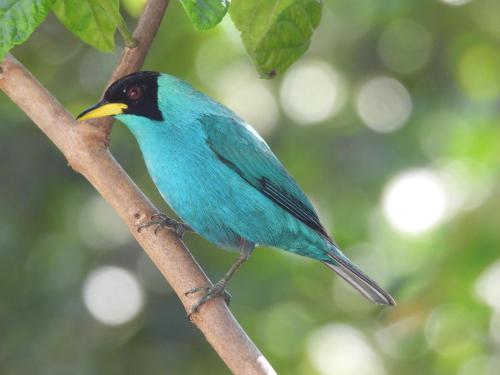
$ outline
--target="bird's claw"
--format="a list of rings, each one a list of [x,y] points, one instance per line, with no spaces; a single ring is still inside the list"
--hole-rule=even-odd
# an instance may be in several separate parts
[[[170,218],[167,215],[160,213],[151,216],[150,221],[146,223],[139,226],[137,231],[139,232],[143,229],[154,225],[156,226],[154,230],[155,235],[157,235],[158,231],[163,228],[167,228],[171,230],[176,233],[178,237],[182,239],[186,231],[192,231],[192,228],[186,224],[183,223]]]
[[[226,283],[221,280],[213,285],[208,285],[191,289],[189,291],[185,292],[185,296],[187,296],[201,292],[204,292],[200,299],[193,305],[188,315],[188,319],[191,320],[192,314],[198,312],[200,307],[207,302],[212,299],[218,297],[223,297],[226,304],[228,306],[231,300],[231,296],[225,289]]]

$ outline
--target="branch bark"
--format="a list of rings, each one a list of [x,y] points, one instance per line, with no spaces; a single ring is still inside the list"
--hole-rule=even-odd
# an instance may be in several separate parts
[[[182,242],[169,231],[165,230],[155,235],[152,230],[137,231],[138,226],[145,222],[153,214],[159,212],[115,160],[109,150],[107,138],[109,134],[111,121],[97,122],[100,126],[77,123],[69,112],[40,84],[24,66],[9,54],[0,66],[0,88],[42,131],[63,153],[71,167],[86,178],[115,210],[128,227],[131,233],[161,272],[188,311],[195,301],[192,297],[187,297],[183,294],[192,288],[207,284],[209,280]],[[228,309],[222,298],[217,298],[202,306],[199,313],[192,314],[192,321],[202,332],[207,340],[234,374],[275,374],[274,370],[263,355],[249,338]],[[114,80],[125,74],[138,70],[143,62],[168,4],[168,0],[149,0],[133,36],[138,42],[136,48],[125,48],[110,81]]]

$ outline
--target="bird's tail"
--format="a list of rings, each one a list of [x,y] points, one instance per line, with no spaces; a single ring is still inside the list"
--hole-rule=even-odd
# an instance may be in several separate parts
[[[346,257],[332,244],[335,252],[328,252],[327,255],[332,261],[323,262],[326,266],[334,271],[347,282],[365,297],[376,304],[387,305],[396,305],[394,298],[360,270]]]

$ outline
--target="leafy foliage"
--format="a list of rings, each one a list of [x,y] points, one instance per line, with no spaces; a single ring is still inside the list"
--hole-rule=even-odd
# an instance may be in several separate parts
[[[321,16],[321,0],[234,0],[231,5],[231,17],[241,34],[242,40],[258,71],[265,78],[271,78],[284,71],[308,49],[314,29],[318,26]],[[134,42],[126,27],[119,10],[119,0],[0,0],[0,59],[13,47],[25,41],[52,9],[61,22],[74,34],[88,44],[99,50],[106,52],[112,52],[115,45],[114,36],[116,29],[120,30],[128,45]],[[223,19],[229,8],[230,0],[179,0],[195,29],[206,30],[214,27]]]
[[[13,47],[26,41],[31,34],[47,15],[52,5],[53,0],[2,0],[0,3],[0,58],[3,58],[8,51]]]
[[[231,5],[230,14],[235,25],[240,30],[242,39],[245,46],[262,76],[270,78],[284,71],[308,49],[314,29],[319,25],[321,14],[321,2],[314,0],[256,0],[252,1],[242,0],[234,0]]]
[[[212,28],[220,22],[226,14],[229,6],[229,0],[180,0],[182,5],[184,8],[194,27],[198,30],[204,30]]]
[[[102,51],[109,52],[114,49],[114,36],[116,28],[121,19],[118,0],[56,0],[53,10],[62,23],[72,32],[77,36],[90,45]]]

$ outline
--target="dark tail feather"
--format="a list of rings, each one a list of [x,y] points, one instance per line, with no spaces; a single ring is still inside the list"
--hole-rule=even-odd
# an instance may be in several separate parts
[[[387,305],[396,305],[396,303],[392,296],[384,290],[366,275],[352,264],[348,259],[340,255],[329,253],[327,255],[332,259],[332,263],[326,262],[322,262],[328,267],[334,271],[347,282],[365,297],[376,304]]]

